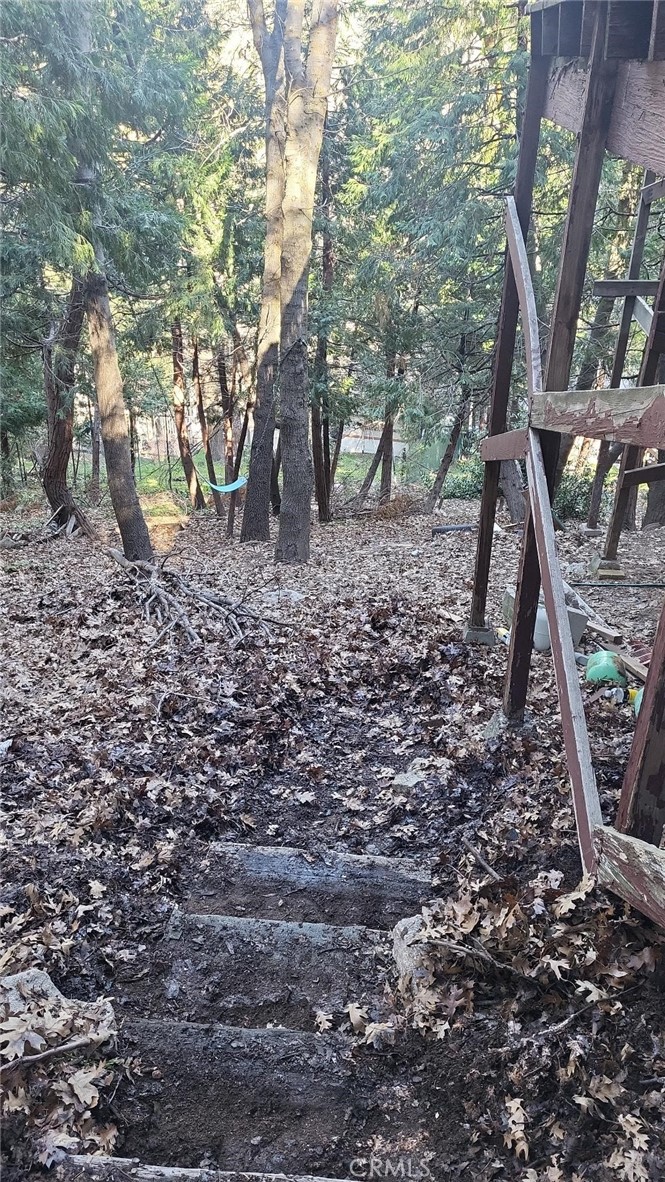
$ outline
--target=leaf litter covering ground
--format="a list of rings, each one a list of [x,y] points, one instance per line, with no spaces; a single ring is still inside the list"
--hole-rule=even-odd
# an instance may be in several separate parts
[[[315,531],[311,564],[304,570],[274,568],[270,547],[220,544],[218,523],[207,517],[177,535],[170,564],[203,587],[240,597],[272,620],[269,637],[257,630],[234,648],[220,619],[193,616],[204,643],[197,648],[143,619],[125,571],[83,540],[58,540],[46,547],[14,551],[6,563],[3,605],[6,667],[3,709],[5,852],[2,975],[43,968],[67,998],[118,997],[123,977],[148,953],[214,840],[308,846],[314,856],[328,849],[415,857],[434,869],[437,896],[406,934],[389,1029],[376,1035],[351,997],[344,1013],[312,1015],[312,1029],[343,1028],[395,1063],[409,1059],[429,1126],[435,1177],[485,1180],[659,1179],[665,1177],[662,932],[581,878],[550,658],[535,654],[530,699],[532,729],[488,740],[484,731],[500,704],[506,651],[469,648],[459,641],[470,598],[474,535],[454,534],[431,541],[431,518],[367,517]],[[110,1040],[101,1051],[70,1052],[5,1077],[6,1152],[24,1177],[29,1163],[56,1164],[62,1149],[123,1151],[117,1100],[150,1065],[121,1058]],[[605,819],[612,818],[634,725],[630,709],[601,699],[586,705]],[[33,999],[5,1007],[4,1050],[12,1060],[67,1041],[80,1029],[65,1004]],[[647,642],[653,637],[660,593],[609,590],[587,595],[606,620]],[[628,575],[644,582],[662,575],[663,530],[622,541]],[[514,579],[519,542],[507,532],[496,539],[491,602],[495,621],[505,584]],[[591,548],[573,528],[560,543],[568,563],[586,562]],[[477,505],[447,503],[440,520],[474,521]]]

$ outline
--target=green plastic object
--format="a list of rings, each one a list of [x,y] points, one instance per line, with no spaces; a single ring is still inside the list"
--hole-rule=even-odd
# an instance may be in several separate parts
[[[587,682],[597,684],[616,685],[626,688],[627,682],[623,662],[619,654],[606,650],[601,650],[589,657],[585,671],[585,678]]]
[[[637,693],[633,704],[636,717],[639,714],[643,698],[644,688],[642,687]]]

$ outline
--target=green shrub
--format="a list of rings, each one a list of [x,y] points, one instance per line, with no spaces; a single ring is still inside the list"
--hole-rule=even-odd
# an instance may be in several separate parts
[[[449,471],[444,484],[443,493],[443,499],[463,499],[467,500],[479,498],[482,492],[484,464],[477,455],[469,458],[461,459],[454,463]]]

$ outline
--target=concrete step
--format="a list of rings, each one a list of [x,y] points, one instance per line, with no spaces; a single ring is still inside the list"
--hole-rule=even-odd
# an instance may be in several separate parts
[[[64,1182],[88,1179],[92,1182],[167,1182],[347,1182],[347,1180],[316,1178],[310,1175],[293,1175],[211,1170],[206,1168],[185,1168],[177,1166],[145,1165],[135,1158],[124,1158],[104,1157],[69,1154],[58,1167],[57,1177]]]
[[[366,1007],[373,1020],[380,1020],[383,982],[390,955],[384,934],[356,925],[341,926],[213,915],[194,915],[175,910],[163,940],[153,953],[150,972],[144,975],[129,966],[136,980],[124,983],[119,973],[115,986],[118,1003],[141,1016],[163,1015],[194,1021],[261,1027],[269,1023],[315,1031],[315,1010],[339,1013],[351,1001]]]
[[[336,1176],[346,1176],[361,1144],[367,1145],[385,1129],[391,1135],[401,1124],[395,1112],[392,1074],[386,1111],[381,1103],[382,1085],[374,1076],[387,1066],[375,1057],[359,1077],[352,1056],[353,1042],[339,1034],[320,1035],[276,1029],[250,1029],[146,1019],[129,1019],[124,1023],[120,1053],[139,1057],[142,1072],[115,1102],[125,1136],[121,1148],[126,1156],[189,1167],[200,1166],[203,1158],[220,1169]],[[404,1112],[410,1143],[415,1115],[403,1086]]]
[[[285,847],[261,847],[227,843],[214,843],[207,858],[189,884],[189,897],[184,907],[188,912],[284,919],[300,922],[322,922],[366,925],[376,929],[391,929],[400,918],[416,913],[431,891],[430,874],[410,860],[331,852],[315,857],[304,849]]]

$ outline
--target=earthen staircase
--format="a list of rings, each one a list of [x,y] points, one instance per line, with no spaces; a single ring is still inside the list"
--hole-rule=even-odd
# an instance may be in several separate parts
[[[408,1176],[418,1177],[417,1162],[427,1153],[426,1129],[407,1073],[392,1059],[335,1030],[317,1031],[315,1012],[339,1016],[350,1002],[364,1008],[374,1022],[387,1015],[383,986],[390,955],[389,929],[402,917],[415,913],[429,893],[429,876],[407,861],[332,853],[312,857],[306,850],[216,844],[200,873],[193,878],[185,907],[173,912],[163,939],[141,970],[116,987],[115,1009],[122,1020],[120,1054],[139,1057],[143,1068],[116,1113],[124,1127],[123,1158],[72,1155],[58,1168],[65,1180],[204,1182],[274,1176],[307,1179],[370,1177],[369,1160],[408,1159]]]

